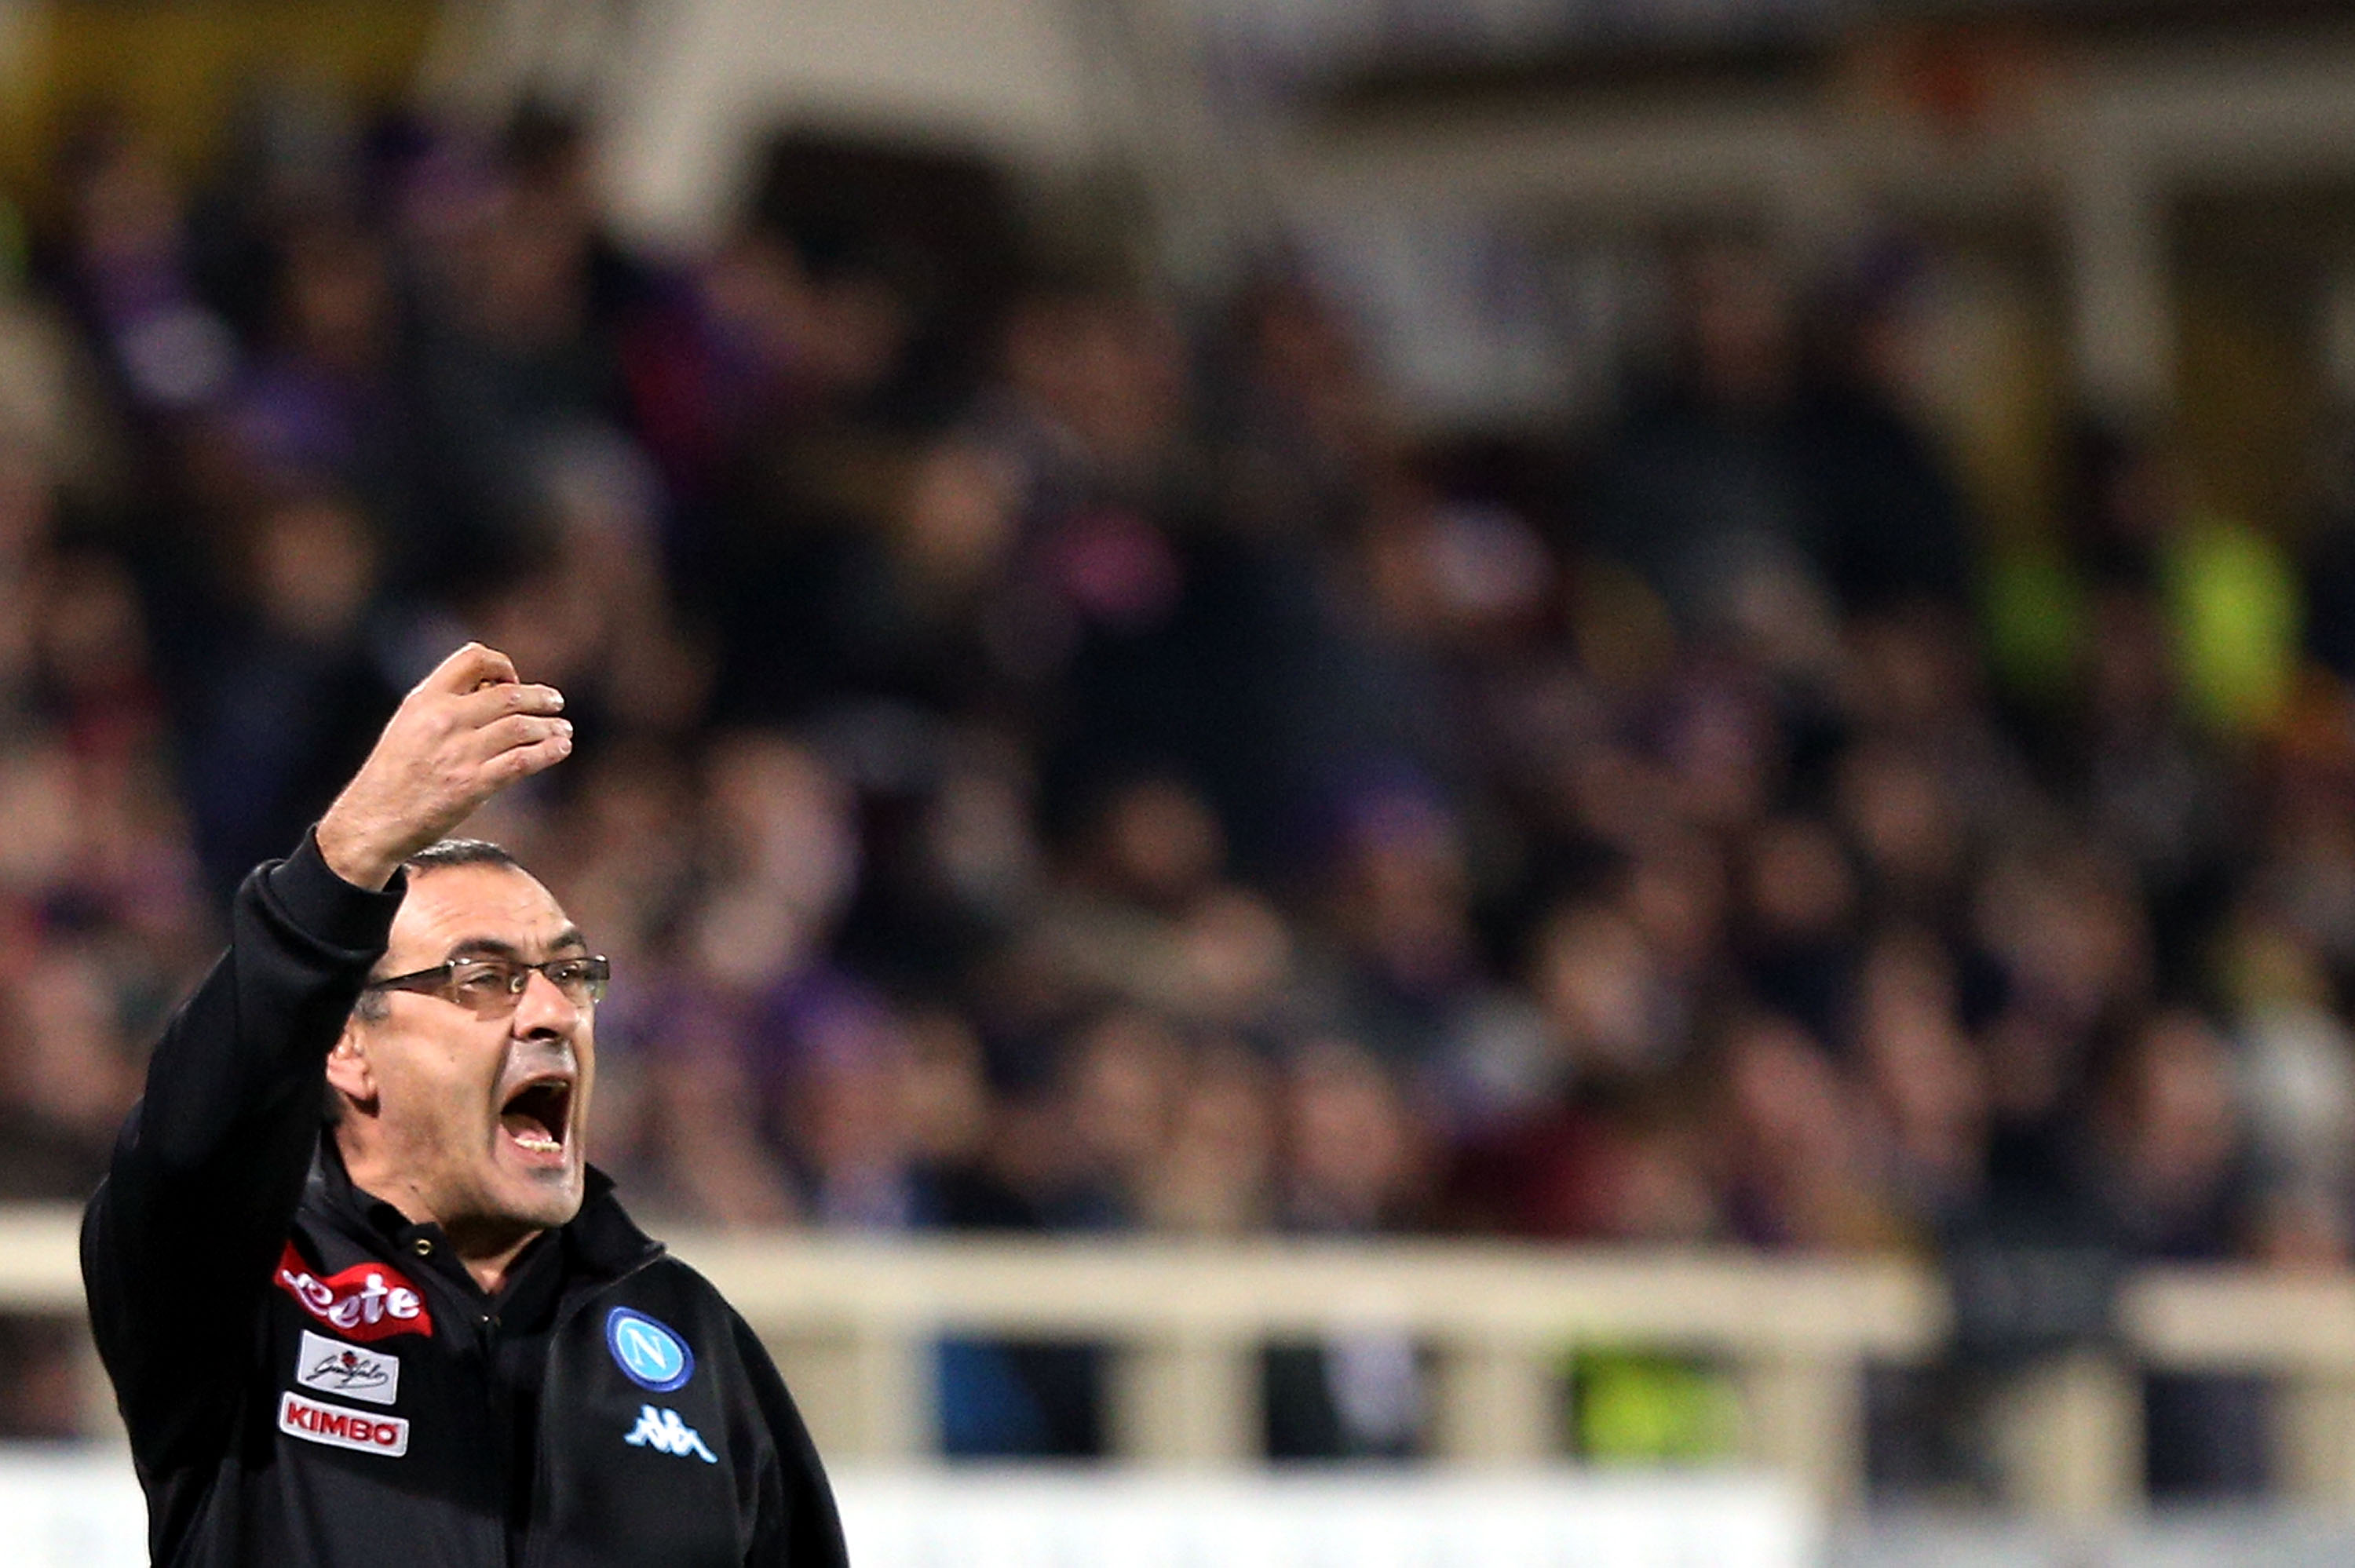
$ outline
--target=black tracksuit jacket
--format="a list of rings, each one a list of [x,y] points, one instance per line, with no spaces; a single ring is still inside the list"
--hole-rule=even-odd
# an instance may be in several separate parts
[[[235,897],[230,948],[167,1026],[82,1230],[82,1264],[97,1343],[114,1384],[150,1511],[150,1551],[158,1568],[397,1563],[493,1568],[687,1565],[843,1568],[846,1549],[826,1476],[783,1383],[751,1332],[712,1287],[636,1229],[595,1171],[579,1217],[527,1248],[495,1298],[478,1289],[440,1234],[353,1187],[322,1128],[325,1059],[388,935],[403,884],[372,895],[334,876],[308,838],[293,858],[256,870]]]

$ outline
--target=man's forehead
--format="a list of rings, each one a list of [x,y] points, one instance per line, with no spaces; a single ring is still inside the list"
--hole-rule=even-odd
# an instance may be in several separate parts
[[[421,874],[412,874],[391,928],[387,959],[416,958],[420,968],[441,960],[453,947],[469,940],[485,940],[527,951],[549,946],[571,928],[567,916],[543,884],[519,868],[492,864],[474,864],[433,869]]]

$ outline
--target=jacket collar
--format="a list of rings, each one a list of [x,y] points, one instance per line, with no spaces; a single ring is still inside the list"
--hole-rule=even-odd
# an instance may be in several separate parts
[[[587,1170],[581,1208],[560,1230],[567,1254],[592,1278],[618,1277],[657,1257],[666,1250],[634,1224],[615,1196],[615,1181],[593,1164]],[[302,1206],[372,1247],[383,1247],[415,1227],[394,1205],[359,1188],[351,1181],[330,1127],[322,1131],[306,1181]]]

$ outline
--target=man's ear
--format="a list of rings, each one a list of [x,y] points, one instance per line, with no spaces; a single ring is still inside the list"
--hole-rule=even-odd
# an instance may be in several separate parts
[[[372,1105],[378,1092],[357,1020],[347,1020],[326,1060],[326,1082],[346,1099],[362,1107]]]

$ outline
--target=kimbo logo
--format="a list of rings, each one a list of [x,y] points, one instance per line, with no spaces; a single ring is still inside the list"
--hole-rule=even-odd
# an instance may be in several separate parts
[[[288,1390],[282,1393],[277,1426],[283,1433],[317,1443],[389,1457],[404,1457],[409,1443],[409,1422],[401,1418],[374,1414],[312,1400]]]

